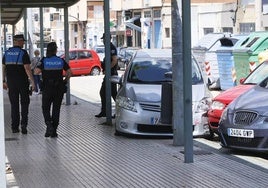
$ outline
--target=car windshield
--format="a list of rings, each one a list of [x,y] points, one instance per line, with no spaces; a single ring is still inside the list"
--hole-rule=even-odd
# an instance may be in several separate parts
[[[96,48],[95,52],[96,50],[96,53],[104,53],[105,49],[103,48]]]
[[[126,58],[130,60],[133,56],[133,54],[136,52],[133,50],[127,50],[126,52],[126,56],[125,54]]]
[[[132,65],[130,69],[130,73],[128,77],[128,81],[134,83],[149,83],[156,84],[160,82],[166,81],[168,79],[165,77],[165,73],[170,72],[172,69],[171,59],[138,59],[134,61],[133,61]]]
[[[130,69],[128,77],[128,82],[137,83],[142,83],[147,84],[145,83],[157,84],[168,81],[169,80],[165,75],[165,73],[173,71],[172,70],[172,68],[171,59],[166,58],[168,59],[137,59],[133,61],[131,66]],[[194,85],[202,83],[202,78],[201,73],[196,64],[194,62],[192,65],[192,84]]]
[[[243,84],[257,84],[259,83],[267,77],[268,73],[268,62],[263,62],[260,66],[255,69],[245,80]]]

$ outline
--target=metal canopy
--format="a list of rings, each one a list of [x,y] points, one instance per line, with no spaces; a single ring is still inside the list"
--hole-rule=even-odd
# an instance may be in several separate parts
[[[17,23],[20,19],[22,16],[24,8],[43,7],[52,7],[59,8],[68,7],[78,2],[80,0],[45,0],[47,1],[39,0],[1,0],[0,7],[1,7],[0,11],[1,19],[1,24],[9,24],[13,25]]]

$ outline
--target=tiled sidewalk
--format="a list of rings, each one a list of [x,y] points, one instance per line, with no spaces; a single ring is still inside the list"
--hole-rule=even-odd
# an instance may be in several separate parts
[[[61,123],[59,127],[59,138],[44,138],[45,128],[41,108],[41,95],[31,97],[28,135],[16,134],[11,133],[10,124],[10,105],[6,95],[5,97],[5,137],[6,155],[12,171],[7,177],[7,187],[32,188],[141,188],[178,188],[207,187],[263,188],[268,187],[268,170],[245,162],[239,158],[215,151],[204,146],[200,143],[194,140],[194,163],[184,163],[183,147],[176,147],[172,145],[172,139],[120,137],[113,135],[114,131],[112,126],[105,125],[105,118],[96,119],[93,115],[99,112],[99,104],[85,101],[72,96],[71,99],[72,103],[70,106],[62,105],[61,118]]]

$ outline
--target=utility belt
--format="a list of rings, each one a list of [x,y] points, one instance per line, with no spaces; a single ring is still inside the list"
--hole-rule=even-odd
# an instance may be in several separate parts
[[[47,79],[49,80],[45,79],[47,80],[42,81],[44,80],[41,80],[39,85],[40,87],[41,92],[42,90],[43,92],[44,88],[49,89],[53,89],[57,88],[58,89],[64,93],[68,92],[67,91],[67,85],[62,81],[64,80],[59,80]]]
[[[58,86],[63,84],[63,80],[57,80],[51,79],[47,79],[43,81],[45,82],[42,84],[49,86]]]

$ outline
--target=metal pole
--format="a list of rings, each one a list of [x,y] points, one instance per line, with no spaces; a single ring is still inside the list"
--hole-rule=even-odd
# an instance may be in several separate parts
[[[3,31],[4,35],[4,47],[3,45],[4,49],[2,50],[6,51],[7,47],[6,48],[7,44],[7,39],[6,34],[7,36],[7,30],[6,32],[7,28],[5,23],[4,26],[4,33]]]
[[[192,70],[191,45],[191,15],[190,0],[183,0],[182,3],[182,24],[183,32],[182,30],[183,42],[183,72],[186,74],[183,74],[183,78],[184,82],[183,86],[184,105],[183,103],[184,109],[184,120],[185,118],[184,125],[184,137],[185,143],[184,147],[185,153],[184,152],[185,162],[188,163],[192,163],[193,161],[193,140],[192,125],[193,127],[192,120],[192,79],[191,74]]]
[[[0,167],[0,187],[6,188],[6,177],[5,164],[6,160],[5,155],[5,142],[4,125],[4,110],[3,93],[3,87],[1,87],[0,90],[0,149],[0,162],[1,160]],[[1,65],[0,67],[0,78],[2,84],[3,82],[2,67]],[[2,48],[0,48],[0,64],[2,65]],[[2,32],[0,32],[0,37],[1,39]],[[1,10],[0,12],[0,18],[1,16]],[[1,24],[1,18],[0,20],[0,26]],[[1,8],[1,3],[0,5],[0,10]],[[5,35],[5,32],[4,33]]]
[[[173,125],[173,145],[178,146],[182,146],[184,143],[184,113],[183,108],[184,110],[183,103],[183,65],[182,42],[182,25],[180,16],[179,11],[179,7],[177,1],[178,0],[172,0],[172,40],[172,75],[172,87],[173,89],[172,93],[173,99],[173,117],[172,121]]]
[[[106,95],[106,120],[108,125],[112,125],[111,110],[111,84],[110,80],[111,70],[111,64],[110,41],[111,43],[110,36],[110,17],[109,12],[110,14],[109,5],[109,0],[104,0],[104,20],[105,38],[105,73],[106,77],[105,75]]]
[[[43,7],[41,7],[39,8],[40,18],[40,49],[41,57],[43,57],[47,55],[45,54],[44,53],[44,42],[43,38],[44,40],[44,35],[43,30],[44,32],[43,19]]]
[[[27,7],[24,11],[24,16],[23,14],[24,18],[24,36],[26,40],[28,39],[27,32],[28,32],[27,29],[27,22],[28,18],[27,13]],[[25,50],[29,49],[28,48],[28,42],[29,42],[28,40],[25,44]]]
[[[68,56],[69,52],[69,31],[68,16],[69,12],[68,14],[68,7],[65,6],[64,9],[64,35],[65,51],[65,55],[66,53],[65,58],[66,62],[69,63],[69,54]],[[71,102],[70,97],[70,82],[67,83],[68,88],[66,94],[66,105],[70,105]]]

